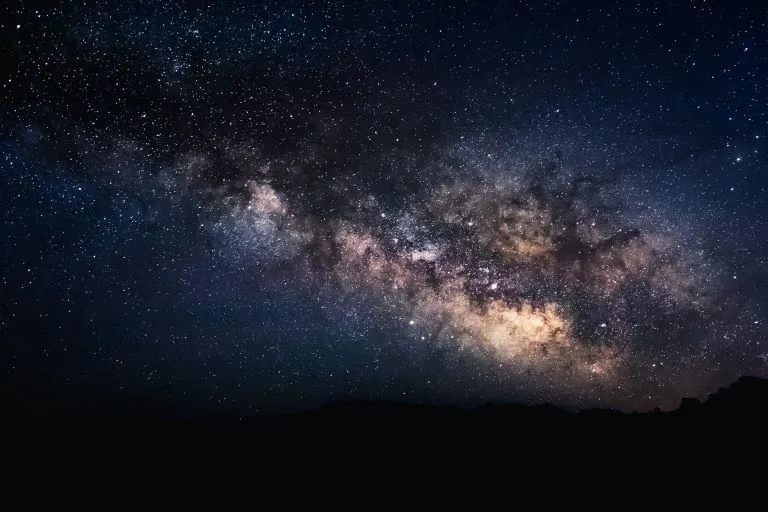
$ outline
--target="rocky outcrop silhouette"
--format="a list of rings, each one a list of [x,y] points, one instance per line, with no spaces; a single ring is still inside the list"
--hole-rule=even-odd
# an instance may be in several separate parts
[[[44,414],[24,415],[19,408],[6,409],[4,427],[45,428],[49,425],[77,425],[96,427],[104,423],[112,426],[129,425],[143,425],[148,428],[204,428],[225,427],[229,424],[262,427],[310,424],[321,425],[369,423],[375,426],[404,424],[413,426],[437,422],[447,429],[454,422],[463,426],[495,425],[514,422],[518,428],[530,423],[555,426],[559,423],[579,424],[620,423],[627,425],[656,423],[665,424],[683,420],[696,420],[705,423],[715,421],[737,422],[742,420],[761,421],[768,416],[768,379],[744,376],[729,386],[720,388],[703,401],[693,398],[683,398],[678,408],[668,412],[654,411],[629,413],[608,409],[588,409],[575,412],[566,411],[548,403],[535,406],[512,404],[487,404],[469,409],[447,406],[381,401],[340,401],[313,410],[290,414],[246,417],[211,417],[204,419],[181,419],[154,403],[149,406],[133,403],[128,408],[122,403],[92,407],[81,406],[69,408],[61,404]]]
[[[599,409],[571,413],[553,406],[486,405],[465,411],[456,407],[380,402],[342,402],[302,413],[268,417],[180,420],[152,413],[144,416],[82,412],[45,417],[43,421],[16,418],[2,425],[6,448],[3,461],[15,470],[7,483],[78,478],[90,489],[98,482],[129,471],[147,485],[165,484],[169,478],[196,481],[205,486],[215,479],[229,481],[234,479],[259,488],[311,482],[346,492],[374,482],[391,482],[385,493],[403,492],[402,485],[417,485],[420,490],[450,498],[454,491],[480,487],[500,493],[506,506],[509,496],[533,496],[537,501],[569,491],[595,500],[597,490],[624,488],[629,495],[656,493],[665,488],[688,489],[679,482],[694,480],[701,497],[709,494],[704,482],[721,489],[725,480],[753,475],[751,468],[763,461],[768,418],[768,380],[745,377],[709,396],[706,400],[684,399],[674,412],[625,413]]]

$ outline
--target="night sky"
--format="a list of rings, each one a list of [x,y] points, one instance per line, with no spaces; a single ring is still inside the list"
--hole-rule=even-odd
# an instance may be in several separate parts
[[[551,403],[570,408],[613,407],[628,410],[676,407],[682,396],[704,396],[741,375],[768,376],[768,5],[761,1],[511,2],[284,1],[264,2],[126,2],[7,2],[0,19],[0,256],[0,386],[26,412],[83,407],[160,411],[187,415],[267,413],[311,408],[338,400],[367,399],[469,406],[486,402]]]

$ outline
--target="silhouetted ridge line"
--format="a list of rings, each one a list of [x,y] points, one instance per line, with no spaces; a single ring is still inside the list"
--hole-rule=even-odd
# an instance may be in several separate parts
[[[610,409],[588,409],[576,412],[570,412],[548,403],[532,406],[516,404],[486,404],[470,409],[462,409],[456,406],[403,403],[391,401],[340,401],[312,410],[278,415],[245,417],[233,416],[198,418],[180,418],[171,413],[162,414],[155,407],[138,414],[136,406],[126,410],[115,407],[77,407],[52,409],[48,414],[25,416],[12,407],[5,406],[6,426],[17,424],[53,425],[62,424],[100,425],[139,424],[149,426],[158,425],[171,428],[184,424],[204,426],[233,424],[250,425],[263,425],[340,424],[366,422],[373,424],[422,424],[459,422],[463,424],[504,423],[588,423],[639,422],[647,420],[731,420],[739,418],[761,419],[768,416],[768,380],[755,377],[741,377],[730,386],[719,389],[702,402],[695,398],[682,398],[679,408],[669,412],[653,411],[641,413],[627,413]]]

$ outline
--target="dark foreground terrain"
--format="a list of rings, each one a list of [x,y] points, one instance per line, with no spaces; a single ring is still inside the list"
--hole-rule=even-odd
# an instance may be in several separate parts
[[[302,498],[305,486],[362,491],[386,486],[379,499],[404,499],[405,492],[438,492],[441,500],[476,487],[540,499],[563,497],[562,493],[626,489],[649,496],[664,489],[685,493],[688,485],[696,485],[698,499],[723,489],[724,481],[733,482],[744,491],[761,489],[765,486],[768,438],[768,380],[744,376],[727,388],[722,388],[702,402],[686,398],[676,411],[627,414],[604,409],[569,413],[549,405],[535,407],[489,405],[466,411],[455,408],[384,403],[339,403],[310,412],[275,417],[219,419],[206,421],[176,420],[132,416],[66,415],[32,420],[9,417],[4,425],[5,465],[11,470],[5,482],[11,489],[30,482],[70,482],[104,490],[136,481],[144,482],[135,489],[183,487],[185,493],[212,490],[219,485],[245,487],[259,493],[293,487],[283,499]]]

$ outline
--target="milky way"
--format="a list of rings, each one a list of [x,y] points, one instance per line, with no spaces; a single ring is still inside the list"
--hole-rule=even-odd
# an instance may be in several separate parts
[[[686,246],[672,233],[640,230],[622,215],[622,207],[607,200],[620,177],[612,170],[595,177],[548,161],[531,167],[504,164],[490,175],[484,165],[464,155],[466,148],[448,150],[453,164],[471,171],[459,172],[453,167],[428,174],[418,192],[392,205],[382,204],[376,196],[342,188],[319,193],[340,196],[318,216],[307,211],[303,195],[280,191],[266,161],[252,180],[244,177],[235,194],[222,193],[225,216],[214,223],[212,229],[242,246],[244,258],[266,258],[292,267],[300,276],[339,284],[344,290],[374,296],[384,310],[371,314],[393,316],[413,330],[411,343],[445,347],[457,356],[481,360],[484,370],[499,379],[545,379],[553,389],[589,390],[617,398],[642,394],[647,382],[638,382],[637,373],[653,372],[654,379],[700,364],[700,347],[691,347],[692,338],[704,344],[717,329],[716,317],[723,290],[715,278],[716,265],[697,255],[696,246]],[[652,347],[654,338],[664,337],[663,345]],[[673,335],[660,334],[660,326]]]
[[[401,7],[373,1],[368,7],[314,2],[172,6],[96,2],[65,10],[19,4],[3,14],[2,138],[3,308],[0,318],[7,389],[29,408],[106,403],[193,413],[292,410],[350,397],[470,405],[486,401],[617,407],[630,410],[675,406],[683,395],[701,396],[741,374],[768,375],[765,278],[768,265],[766,238],[766,24],[765,11],[745,3],[726,11],[703,3],[681,8],[692,22],[684,32],[667,25],[678,14],[651,9],[584,9],[567,2],[531,8],[491,2],[477,9],[461,4]]]

